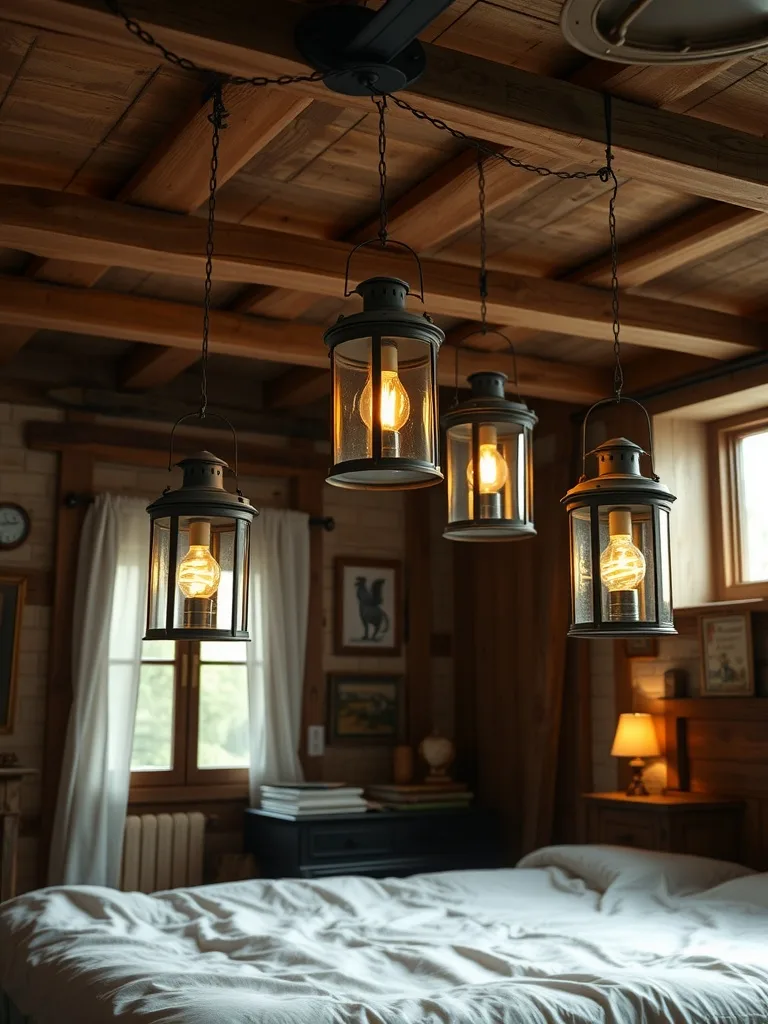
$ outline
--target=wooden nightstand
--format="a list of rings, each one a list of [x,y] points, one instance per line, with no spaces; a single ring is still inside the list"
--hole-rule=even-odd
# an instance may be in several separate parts
[[[278,818],[256,809],[245,811],[245,850],[255,856],[262,878],[290,877],[316,878],[347,874],[375,877],[402,876],[416,873],[458,869],[498,867],[502,864],[498,822],[494,815],[477,808],[425,811],[392,811],[319,816],[295,821]]]
[[[667,852],[691,854],[738,862],[741,854],[741,829],[744,806],[740,801],[692,793],[674,793],[641,797],[631,797],[619,792],[584,794],[586,842],[636,847]]]

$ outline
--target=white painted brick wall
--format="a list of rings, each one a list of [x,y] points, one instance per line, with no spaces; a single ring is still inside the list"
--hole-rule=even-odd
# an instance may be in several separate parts
[[[28,541],[18,549],[0,553],[0,573],[51,572],[53,568],[54,550],[57,457],[52,454],[26,450],[23,438],[24,424],[30,420],[60,421],[63,417],[58,410],[0,403],[0,499],[23,505],[31,517],[31,531]],[[50,620],[50,607],[27,602],[22,615],[17,677],[18,697],[15,723],[12,734],[0,736],[0,752],[15,752],[25,766],[41,769],[42,765],[45,697],[47,679]],[[35,887],[37,880],[38,844],[36,838],[22,837],[19,847],[19,887],[21,891]],[[28,820],[36,820],[40,810],[40,775],[25,779],[22,789],[22,817]]]

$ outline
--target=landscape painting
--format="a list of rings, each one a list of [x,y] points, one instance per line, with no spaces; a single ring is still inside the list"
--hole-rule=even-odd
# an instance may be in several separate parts
[[[397,676],[372,676],[361,674],[334,674],[329,677],[329,742],[396,743],[400,740],[402,713],[402,678]]]
[[[400,576],[401,565],[398,561],[358,559],[345,557],[336,559],[335,592],[335,654],[386,656],[400,654],[402,609]]]

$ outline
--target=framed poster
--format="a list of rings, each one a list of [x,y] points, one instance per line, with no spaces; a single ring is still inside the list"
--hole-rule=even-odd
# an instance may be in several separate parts
[[[13,728],[16,699],[16,682],[19,641],[22,613],[26,589],[26,581],[25,577],[0,576],[0,734],[12,733]]]
[[[750,696],[754,694],[754,679],[751,625],[749,614],[703,616],[701,620],[702,642],[702,696]]]
[[[333,673],[328,678],[328,704],[329,712],[328,735],[330,744],[348,743],[357,745],[375,743],[396,745],[401,740],[403,711],[403,680],[401,676],[373,675],[362,673]]]
[[[335,560],[335,580],[334,595],[335,613],[334,650],[336,654],[383,656],[399,655],[401,651],[402,614],[401,563],[393,560],[340,557]]]

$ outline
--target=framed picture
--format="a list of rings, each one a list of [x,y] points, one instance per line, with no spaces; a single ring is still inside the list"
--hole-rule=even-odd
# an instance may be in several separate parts
[[[328,735],[330,744],[361,744],[376,743],[396,745],[401,740],[403,712],[403,680],[401,676],[336,673],[328,677],[328,704],[329,712]]]
[[[362,558],[340,557],[335,560],[335,586],[334,591],[335,617],[334,648],[336,654],[384,656],[401,654],[402,612],[401,562],[380,559],[368,560]]]
[[[652,637],[638,636],[625,638],[625,653],[627,658],[642,659],[653,659],[658,657],[658,637]]]
[[[19,641],[22,613],[26,590],[26,579],[22,577],[8,576],[0,576],[0,734],[10,734],[13,728],[16,700],[16,683]]]
[[[750,696],[754,694],[753,653],[750,618],[749,614],[703,616],[701,620],[702,642],[702,696]]]

